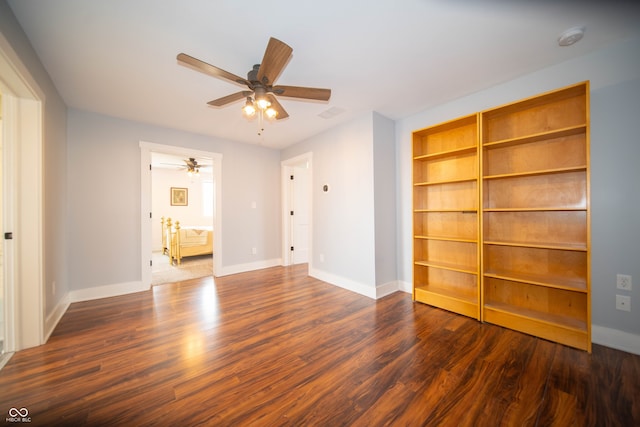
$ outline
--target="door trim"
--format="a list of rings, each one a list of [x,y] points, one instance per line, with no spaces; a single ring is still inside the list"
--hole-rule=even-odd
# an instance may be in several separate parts
[[[4,196],[10,205],[10,209],[5,209],[3,231],[12,231],[18,239],[3,242],[6,258],[5,267],[9,270],[5,276],[6,314],[12,330],[7,331],[6,351],[10,352],[40,345],[45,341],[44,330],[45,308],[43,218],[44,201],[43,196],[44,183],[43,150],[43,112],[45,96],[8,41],[0,34],[0,83],[3,93],[3,144],[7,151],[3,165]]]
[[[313,195],[312,191],[313,187],[313,152],[308,152],[301,155],[285,160],[281,162],[281,181],[282,203],[282,265],[287,266],[292,265],[292,257],[289,249],[291,237],[290,224],[290,206],[292,198],[290,180],[290,176],[295,166],[302,164],[308,164],[309,174],[308,180],[309,208],[309,215],[308,260],[309,269],[311,269],[313,257],[312,255],[313,241]]]
[[[151,206],[151,173],[149,169],[151,162],[151,152],[173,154],[185,156],[187,152],[196,157],[204,157],[212,159],[215,191],[214,234],[214,277],[218,277],[222,271],[223,246],[222,233],[222,160],[223,156],[219,153],[203,151],[184,147],[166,145],[148,142],[140,141],[141,157],[141,263],[141,278],[143,286],[151,287],[152,277],[152,268],[149,262],[152,255],[152,234],[155,218],[150,218]]]

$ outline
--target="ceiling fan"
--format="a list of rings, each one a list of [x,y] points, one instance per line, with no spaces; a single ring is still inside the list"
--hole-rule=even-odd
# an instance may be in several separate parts
[[[211,76],[218,77],[237,84],[246,86],[248,90],[238,92],[207,102],[210,106],[222,107],[239,100],[246,99],[245,109],[256,106],[264,111],[271,106],[277,120],[290,116],[277,100],[276,95],[284,97],[306,100],[328,101],[331,95],[331,89],[326,89],[296,86],[274,85],[277,78],[286,66],[292,53],[292,48],[278,39],[271,37],[266,48],[261,64],[256,64],[248,73],[246,79],[226,71],[183,53],[176,55],[179,63]],[[273,113],[267,113],[268,116]]]
[[[199,164],[195,158],[190,158],[183,160],[185,164],[183,165],[171,163],[160,163],[164,165],[177,167],[177,168],[186,170],[189,176],[195,175],[199,175],[201,168],[208,168],[208,166]]]
[[[184,160],[185,163],[187,168],[187,173],[190,174],[199,174],[200,169],[201,167],[194,158],[189,158],[188,160]]]

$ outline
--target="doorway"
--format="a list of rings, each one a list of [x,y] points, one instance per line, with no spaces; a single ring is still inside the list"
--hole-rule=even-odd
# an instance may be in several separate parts
[[[141,259],[142,283],[150,287],[153,279],[152,268],[154,234],[160,233],[160,217],[153,213],[152,198],[152,175],[151,171],[152,153],[162,153],[167,155],[176,156],[182,160],[187,152],[193,157],[210,160],[211,164],[212,178],[211,193],[213,208],[213,230],[214,240],[213,275],[215,276],[222,271],[223,244],[222,233],[222,221],[221,214],[222,210],[221,189],[222,176],[221,172],[222,164],[222,154],[196,150],[183,147],[164,145],[141,141],[140,145],[141,151]]]
[[[185,148],[182,155],[177,155],[152,151],[151,156],[152,165],[151,176],[151,204],[154,223],[152,233],[152,286],[214,275],[213,261],[215,245],[214,238],[215,183],[212,159],[192,155],[191,151]],[[180,255],[170,253],[176,248],[167,246],[167,231],[179,226],[183,251]],[[174,204],[171,198],[174,189],[185,195],[184,203]]]
[[[312,191],[312,153],[307,153],[282,162],[283,226],[282,250],[283,266],[305,263],[309,263],[311,259],[312,225]]]
[[[0,84],[2,112],[1,128],[2,152],[0,166],[1,183],[0,188],[1,195],[0,204],[2,233],[0,237],[2,273],[0,277],[2,281],[2,351],[6,356],[15,351],[39,345],[45,341],[44,290],[43,191],[43,104],[44,94],[4,38],[0,37]],[[0,357],[0,366],[8,358]],[[14,241],[13,236],[21,237]]]
[[[5,302],[4,257],[4,250],[3,245],[0,245],[0,361],[6,352],[6,339],[7,331],[11,326],[7,321],[5,313]],[[3,113],[2,104],[2,92],[0,89],[0,200],[2,200],[2,157],[3,151],[2,136],[3,122],[2,111]],[[3,224],[3,209],[0,209],[0,224]]]

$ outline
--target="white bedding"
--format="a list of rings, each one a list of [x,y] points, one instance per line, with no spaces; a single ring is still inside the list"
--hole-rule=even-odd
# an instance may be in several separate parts
[[[180,229],[180,241],[182,246],[192,246],[205,245],[207,242],[208,231],[210,231],[211,227],[207,231],[207,227],[185,227]]]

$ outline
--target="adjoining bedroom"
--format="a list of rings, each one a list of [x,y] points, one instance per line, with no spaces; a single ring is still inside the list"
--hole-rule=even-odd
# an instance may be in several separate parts
[[[152,163],[151,180],[151,205],[153,214],[152,245],[153,252],[152,263],[152,285],[157,285],[213,275],[214,237],[214,178],[211,159],[190,156],[186,154],[182,156],[154,152],[151,156]]]

